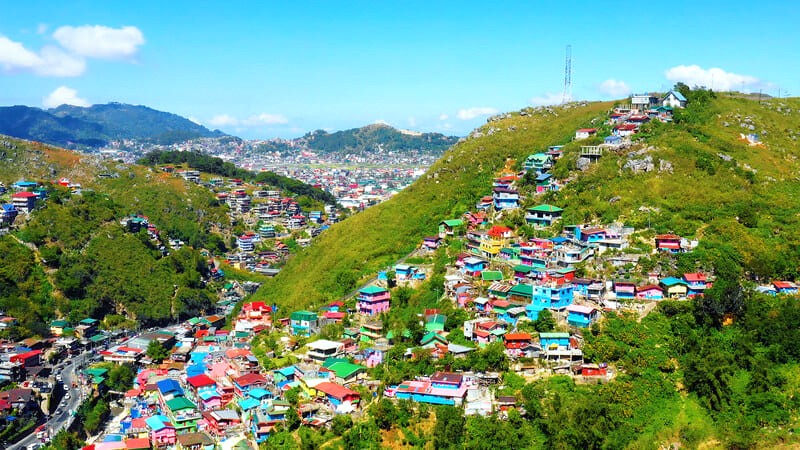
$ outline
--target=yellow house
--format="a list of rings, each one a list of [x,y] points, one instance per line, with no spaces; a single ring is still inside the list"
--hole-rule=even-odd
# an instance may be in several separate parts
[[[670,298],[685,298],[688,293],[688,283],[684,280],[673,277],[668,277],[660,280],[660,284],[664,291],[665,297]]]
[[[494,258],[501,250],[501,249],[509,245],[510,240],[512,236],[512,232],[509,228],[502,226],[493,226],[485,236],[480,245],[480,250],[483,255],[488,258]]]

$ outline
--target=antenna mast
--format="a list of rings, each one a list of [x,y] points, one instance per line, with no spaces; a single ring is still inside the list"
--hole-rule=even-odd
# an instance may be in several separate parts
[[[572,92],[571,69],[571,45],[567,45],[566,48],[565,74],[564,79],[564,88],[562,98],[562,104],[566,103],[572,100]]]

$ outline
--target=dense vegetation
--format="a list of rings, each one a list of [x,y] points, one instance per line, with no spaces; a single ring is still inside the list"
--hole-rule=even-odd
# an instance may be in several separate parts
[[[145,165],[174,164],[186,164],[190,167],[206,173],[232,178],[239,178],[247,181],[267,184],[300,196],[306,196],[314,200],[331,204],[335,204],[336,200],[334,196],[328,192],[314,187],[295,179],[279,175],[273,172],[267,171],[256,173],[239,168],[232,163],[223,161],[222,159],[198,152],[168,151],[154,151],[141,158],[138,162]]]
[[[89,316],[105,319],[105,327],[136,326],[128,319],[135,319],[145,324],[157,324],[210,311],[215,299],[213,289],[204,285],[202,278],[208,275],[205,260],[198,251],[203,248],[225,251],[223,238],[211,231],[212,227],[223,229],[228,226],[228,215],[208,190],[142,167],[112,164],[34,143],[2,139],[0,149],[8,164],[0,166],[0,179],[7,182],[24,178],[42,181],[49,177],[66,176],[83,185],[82,194],[72,194],[65,188],[43,181],[50,195],[39,209],[28,217],[20,216],[17,220],[18,230],[11,235],[0,237],[0,309],[20,320],[20,326],[3,332],[15,338],[47,334],[49,320],[64,316],[74,322]],[[125,231],[118,221],[129,214],[142,214],[160,231],[160,241],[168,245],[169,239],[180,239],[197,249],[166,249],[170,255],[164,256],[157,242],[150,239],[144,231],[135,234]],[[100,173],[115,174],[115,178],[97,178]]]
[[[447,136],[437,133],[415,133],[403,132],[387,125],[379,124],[374,124],[359,128],[337,131],[333,133],[329,133],[323,130],[317,130],[294,140],[296,144],[314,151],[325,152],[352,153],[373,152],[381,149],[386,152],[396,152],[401,153],[414,150],[423,153],[440,154],[449,147],[457,142],[458,138],[454,136]]]
[[[225,135],[218,131],[212,131],[183,117],[142,106],[112,103],[87,107],[64,105],[48,110],[24,106],[0,107],[0,133],[20,138],[40,141],[65,147],[101,147],[111,140],[128,139],[148,140],[158,144],[169,144],[199,137],[217,137]]]

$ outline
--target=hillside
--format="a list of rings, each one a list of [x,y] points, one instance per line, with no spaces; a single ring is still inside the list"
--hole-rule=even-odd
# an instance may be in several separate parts
[[[15,223],[16,231],[0,238],[0,267],[0,309],[18,318],[21,326],[13,330],[20,336],[47,335],[45,324],[57,317],[68,317],[74,321],[86,316],[105,317],[124,323],[125,315],[146,324],[160,323],[172,318],[185,317],[213,309],[214,291],[200,283],[201,277],[207,276],[208,269],[198,250],[183,247],[164,256],[153,239],[148,239],[147,233],[126,233],[119,223],[120,219],[133,213],[145,216],[160,230],[160,240],[180,239],[196,248],[224,249],[221,238],[209,232],[212,226],[227,227],[229,220],[225,208],[219,205],[208,190],[144,167],[119,164],[37,143],[2,137],[0,141],[0,178],[6,185],[22,179],[38,181],[48,188],[49,197],[41,208],[28,217],[20,216]],[[77,194],[52,182],[63,177],[81,185],[82,193]]]
[[[459,216],[474,207],[476,201],[490,189],[492,179],[508,157],[520,158],[553,144],[568,141],[577,128],[600,116],[610,107],[611,103],[593,103],[588,105],[552,110],[541,110],[535,114],[523,116],[516,114],[505,120],[488,124],[481,129],[485,132],[494,127],[502,130],[479,138],[470,138],[451,149],[415,183],[388,201],[366,210],[339,224],[334,225],[311,246],[303,251],[290,261],[278,277],[263,287],[257,295],[297,309],[340,296],[354,288],[359,280],[385,268],[415,248],[424,236],[435,233],[441,220]],[[507,131],[512,126],[516,126],[516,131]]]
[[[115,103],[85,107],[64,105],[48,110],[24,106],[0,107],[0,133],[20,138],[39,141],[68,148],[97,148],[105,145],[112,140],[128,139],[145,140],[160,144],[169,144],[199,137],[219,137],[225,135],[218,131],[212,131],[187,119],[174,114],[158,111],[144,106]]]
[[[259,145],[262,150],[283,152],[303,150],[321,153],[359,154],[379,152],[386,153],[393,152],[404,153],[413,151],[422,154],[440,154],[459,140],[457,136],[446,136],[439,133],[423,133],[400,130],[384,124],[373,124],[358,128],[338,131],[331,133],[321,130],[310,132],[301,137],[290,140],[276,140],[263,142]]]
[[[668,231],[701,238],[700,259],[710,263],[722,254],[753,276],[790,276],[797,273],[796,261],[800,237],[796,223],[800,207],[798,149],[795,139],[800,132],[799,100],[774,99],[762,104],[751,100],[721,96],[677,115],[675,123],[644,128],[642,144],[619,154],[610,154],[584,172],[574,170],[579,144],[565,145],[565,155],[553,171],[556,177],[575,177],[565,189],[536,200],[564,207],[565,223],[620,221],[643,229],[649,222],[656,231]],[[612,103],[592,103],[580,106],[546,108],[511,114],[485,125],[471,137],[448,151],[421,179],[393,199],[337,225],[289,263],[279,276],[262,288],[258,295],[295,308],[315,305],[350,291],[357,283],[389,265],[418,245],[422,237],[436,232],[438,221],[459,216],[474,207],[476,200],[490,192],[491,182],[509,157],[517,160],[517,167],[524,158],[551,145],[569,143],[576,128],[601,123]],[[655,171],[638,173],[622,168],[629,159],[651,157],[658,168],[662,159],[672,166],[671,173]],[[751,133],[750,127],[761,133],[765,147],[752,147],[740,140],[740,133]]]

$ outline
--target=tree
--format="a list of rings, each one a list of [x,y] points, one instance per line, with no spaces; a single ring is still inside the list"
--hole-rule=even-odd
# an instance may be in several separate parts
[[[436,408],[436,423],[434,429],[434,448],[439,449],[459,448],[464,438],[464,433],[465,419],[462,410],[451,406],[441,406]]]
[[[370,407],[370,414],[379,428],[385,430],[389,430],[395,422],[397,416],[394,404],[388,398],[382,398]]]
[[[549,332],[555,329],[556,321],[552,313],[549,309],[544,309],[538,313],[537,321],[534,321],[534,329],[539,332]]]
[[[340,414],[335,416],[332,422],[332,429],[333,433],[337,436],[341,436],[348,430],[353,426],[353,421],[351,416],[347,414]]]
[[[146,355],[156,362],[160,362],[167,358],[169,354],[168,350],[162,345],[160,341],[156,340],[152,340],[149,344],[146,353]]]

